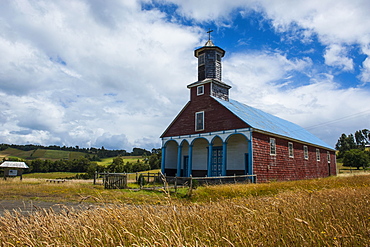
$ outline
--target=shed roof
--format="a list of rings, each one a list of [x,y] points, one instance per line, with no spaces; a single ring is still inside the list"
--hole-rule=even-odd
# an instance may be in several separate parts
[[[10,161],[7,161],[3,162],[0,166],[0,168],[21,168],[25,169],[30,168],[24,163],[26,162],[20,162]]]
[[[218,102],[250,126],[255,129],[286,137],[300,141],[313,144],[319,146],[333,150],[333,148],[317,137],[303,128],[293,123],[288,121],[272,115],[263,111],[244,104],[237,101],[233,100],[226,101],[212,96]]]

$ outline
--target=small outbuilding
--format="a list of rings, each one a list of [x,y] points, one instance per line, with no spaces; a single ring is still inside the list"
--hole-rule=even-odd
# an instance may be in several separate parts
[[[0,166],[0,168],[3,168],[4,170],[4,180],[6,180],[6,177],[11,177],[20,176],[21,181],[22,179],[23,169],[27,169],[29,168],[26,164],[25,162],[8,161],[4,161]]]

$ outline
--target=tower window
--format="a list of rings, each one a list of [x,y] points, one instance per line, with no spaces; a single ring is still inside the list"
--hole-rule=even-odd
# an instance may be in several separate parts
[[[197,89],[197,95],[203,95],[204,93],[204,85],[200,85],[202,86],[198,86]]]
[[[204,64],[205,64],[205,54],[201,54],[198,59],[198,66]]]
[[[198,131],[204,130],[204,111],[200,111],[202,112],[196,112],[195,115],[195,130]]]
[[[221,56],[218,52],[216,55],[216,59],[217,61],[221,61]]]
[[[320,161],[320,150],[318,149],[316,149],[316,160],[319,161]]]

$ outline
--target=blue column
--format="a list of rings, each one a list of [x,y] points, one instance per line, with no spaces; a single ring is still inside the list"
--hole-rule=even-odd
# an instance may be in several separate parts
[[[188,172],[187,177],[191,177],[189,176],[192,175],[192,157],[193,145],[189,145],[188,156],[189,154],[188,163]]]
[[[248,160],[249,158],[248,163],[248,174],[253,175],[254,175],[253,172],[253,151],[252,140],[250,140],[252,139],[248,140]],[[256,181],[251,181],[254,182]]]
[[[223,149],[222,164],[222,176],[226,176],[227,174],[227,142],[223,142]]]
[[[180,144],[178,147],[178,152],[177,167],[177,177],[180,177],[181,175],[181,165],[182,151],[182,147]]]
[[[164,145],[162,148],[161,166],[161,170],[162,174],[165,174],[165,162],[166,152],[166,148]]]
[[[212,162],[213,146],[213,144],[211,143],[209,143],[208,152],[208,157],[207,172],[207,176],[210,177],[212,176],[211,172]]]

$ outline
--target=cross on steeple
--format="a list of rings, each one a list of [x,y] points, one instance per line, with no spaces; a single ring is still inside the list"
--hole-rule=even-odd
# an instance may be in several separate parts
[[[210,30],[206,32],[209,34],[209,40],[211,40],[211,32],[213,32],[213,30],[209,29]]]

